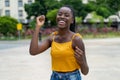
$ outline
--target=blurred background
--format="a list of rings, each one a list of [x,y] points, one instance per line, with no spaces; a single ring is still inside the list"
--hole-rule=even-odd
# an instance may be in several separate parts
[[[31,56],[29,53],[29,47],[31,38],[35,28],[35,22],[36,24],[35,18],[40,15],[45,15],[46,17],[46,21],[39,33],[39,41],[43,40],[48,36],[54,31],[57,29],[56,22],[56,14],[59,8],[64,5],[71,5],[74,9],[75,10],[77,31],[79,33],[83,36],[83,40],[85,44],[86,50],[86,54],[90,70],[88,76],[83,76],[82,74],[83,80],[119,80],[120,78],[120,62],[119,64],[120,58],[120,0],[0,0],[0,80],[50,80],[51,70],[50,49],[37,56]]]
[[[119,0],[113,1],[115,0],[0,0],[0,40],[7,40],[11,39],[15,40],[19,38],[20,39],[27,39],[31,38],[32,33],[33,34],[35,26],[35,19],[37,16],[42,15],[44,14],[46,17],[46,22],[45,24],[40,31],[40,39],[42,34],[43,37],[48,35],[52,32],[56,30],[56,24],[55,17],[56,19],[56,14],[59,8],[64,5],[71,5],[75,10],[77,29],[78,27],[77,32],[78,32],[82,35],[85,35],[82,37],[87,38],[98,38],[115,37],[119,37],[120,33],[120,2]]]

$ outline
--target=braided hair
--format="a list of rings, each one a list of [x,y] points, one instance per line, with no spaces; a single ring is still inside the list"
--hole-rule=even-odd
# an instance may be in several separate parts
[[[76,27],[75,14],[74,10],[70,5],[66,5],[62,7],[66,7],[70,9],[72,13],[73,17],[73,23],[70,24],[70,29],[72,32],[76,32]]]

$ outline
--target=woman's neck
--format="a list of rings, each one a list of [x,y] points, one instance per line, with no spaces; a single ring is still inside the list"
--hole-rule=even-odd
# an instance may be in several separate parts
[[[58,29],[58,34],[62,36],[63,36],[70,33],[72,31],[68,30]]]

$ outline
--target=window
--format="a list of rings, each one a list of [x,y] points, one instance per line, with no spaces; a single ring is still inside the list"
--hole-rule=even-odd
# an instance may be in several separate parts
[[[5,14],[6,16],[10,16],[10,10],[5,10]]]
[[[10,6],[10,1],[9,0],[5,0],[5,6],[8,7]]]
[[[31,4],[32,2],[32,0],[28,0],[28,4]]]
[[[21,17],[23,16],[23,10],[18,10],[18,16]]]
[[[23,5],[23,1],[22,0],[18,0],[18,7],[22,7]]]

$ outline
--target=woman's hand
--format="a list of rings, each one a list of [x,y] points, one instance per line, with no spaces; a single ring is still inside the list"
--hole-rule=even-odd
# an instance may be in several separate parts
[[[45,23],[45,16],[44,15],[40,15],[42,16],[38,16],[36,19],[36,23],[37,21],[36,27],[40,27],[39,28]]]
[[[77,62],[80,66],[81,68],[81,72],[85,75],[87,75],[89,71],[89,68],[87,64],[85,55],[84,50],[83,52],[80,48],[76,47],[75,50],[75,57]]]
[[[79,65],[80,65],[84,64],[85,60],[85,56],[83,51],[79,48],[76,46],[75,49],[75,57]]]

